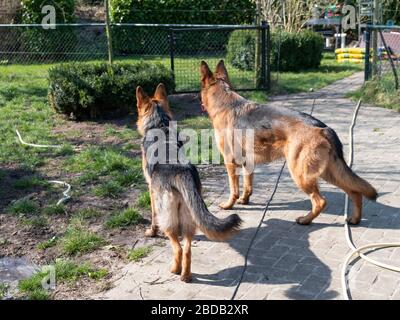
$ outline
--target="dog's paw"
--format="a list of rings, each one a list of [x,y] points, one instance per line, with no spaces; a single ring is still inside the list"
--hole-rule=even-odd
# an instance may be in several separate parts
[[[181,266],[175,265],[173,265],[170,270],[171,272],[171,273],[179,275],[181,274]]]
[[[156,237],[157,235],[157,229],[153,228],[148,228],[145,232],[145,236],[148,237]]]
[[[234,205],[235,201],[227,201],[219,204],[219,208],[226,210],[232,209],[233,205]]]
[[[360,223],[361,219],[361,218],[350,217],[346,219],[347,223],[351,225],[358,225]]]
[[[249,204],[249,198],[247,197],[240,197],[237,201],[238,204],[242,204],[245,205]]]
[[[181,275],[181,279],[180,277],[181,281],[182,281],[186,283],[188,283],[192,281],[192,277],[191,274],[186,274],[188,275],[183,274],[185,275]]]
[[[307,216],[301,216],[296,219],[296,222],[301,225],[309,225],[312,221],[312,219],[311,219]]]

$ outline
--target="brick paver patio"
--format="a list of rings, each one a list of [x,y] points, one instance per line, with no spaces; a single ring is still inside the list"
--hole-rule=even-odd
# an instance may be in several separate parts
[[[236,299],[341,299],[340,270],[345,257],[349,250],[345,241],[343,223],[344,192],[321,181],[321,189],[328,202],[328,208],[309,227],[295,224],[295,218],[308,212],[310,205],[309,198],[296,187],[285,168],[274,198],[249,255],[249,264],[238,292]],[[230,299],[243,267],[246,250],[262,215],[263,208],[272,191],[282,162],[272,164],[260,166],[256,170],[254,193],[249,206],[236,205],[234,209],[244,220],[243,230],[234,239],[227,243],[210,242],[202,235],[197,236],[193,246],[192,259],[193,282],[189,284],[181,282],[178,276],[170,274],[169,270],[172,254],[167,240],[164,246],[156,246],[152,254],[139,263],[130,263],[115,279],[113,288],[96,296],[102,299]],[[360,225],[352,228],[354,241],[359,246],[373,242],[385,242],[400,241],[400,114],[393,111],[364,105],[360,110],[355,131],[355,151],[354,170],[377,188],[380,196],[377,202],[364,202],[364,215]],[[346,93],[360,87],[363,75],[359,73],[316,92],[277,97],[270,103],[279,104],[307,112],[311,109],[313,98],[318,97],[313,115],[336,130],[344,145],[347,156],[348,129],[355,103],[345,98]],[[349,275],[352,299],[400,299],[400,275],[367,264],[358,259],[353,265]],[[223,167],[217,167],[215,178],[203,179],[207,203],[212,203],[209,210],[220,217],[232,212],[219,210],[216,205],[228,196],[228,189],[226,173]],[[388,263],[400,265],[400,248],[374,251],[371,256]]]

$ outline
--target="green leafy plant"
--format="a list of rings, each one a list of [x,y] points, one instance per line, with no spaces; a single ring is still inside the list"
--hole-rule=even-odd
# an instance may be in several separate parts
[[[130,261],[137,262],[149,255],[152,251],[152,247],[150,246],[145,246],[135,249],[129,251],[127,256]]]
[[[108,228],[112,228],[125,227],[131,225],[135,225],[141,222],[142,222],[143,218],[139,212],[135,209],[133,208],[129,208],[114,214],[106,221],[105,226]]]
[[[71,50],[76,42],[77,32],[76,28],[63,26],[55,29],[47,29],[40,27],[25,28],[17,41],[20,41],[21,51],[36,52],[35,58],[40,61],[47,59],[56,60],[60,60],[64,59],[65,44],[68,43],[68,49]],[[43,0],[21,0],[20,17],[22,23],[31,24],[41,24],[47,13],[42,13],[42,9],[45,4]],[[51,0],[48,4],[55,7],[55,23],[73,23],[75,19],[74,11],[75,7],[75,0]],[[48,23],[51,21],[44,21]]]
[[[106,242],[102,237],[88,230],[81,226],[72,225],[68,227],[67,232],[61,240],[61,246],[63,252],[69,255],[76,255],[74,254],[89,252],[94,250],[105,244]]]
[[[323,43],[323,38],[318,34],[308,30],[304,30],[298,33],[291,33],[277,30],[271,34],[271,68],[275,71],[297,71],[311,69],[319,67],[322,59]],[[232,65],[241,70],[254,70],[255,64],[256,32],[249,30],[238,30],[233,32],[229,40],[226,58]]]
[[[54,107],[57,112],[69,115],[73,114],[78,119],[105,117],[126,114],[133,109],[135,102],[135,87],[138,85],[142,86],[147,92],[153,92],[158,84],[161,82],[165,84],[169,92],[174,90],[174,82],[169,70],[164,66],[160,64],[151,64],[143,62],[133,64],[123,63],[116,63],[111,66],[106,63],[71,63],[60,65],[53,67],[49,70],[49,90],[48,95],[50,104]]]

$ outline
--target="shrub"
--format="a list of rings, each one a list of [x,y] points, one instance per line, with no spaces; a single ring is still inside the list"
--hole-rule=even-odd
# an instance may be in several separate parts
[[[255,62],[255,52],[256,34],[254,30],[237,30],[232,33],[229,40],[228,44],[228,48],[226,58],[231,64],[241,70],[245,70],[247,71],[254,70]]]
[[[195,0],[175,1],[177,0],[166,0],[162,1],[156,0],[111,0],[110,4],[112,21],[118,23],[148,23],[171,24],[247,24],[253,23],[256,11],[254,2],[251,0],[226,0],[222,1],[206,0],[199,1]]]
[[[49,90],[48,95],[50,104],[54,107],[57,112],[68,115],[72,115],[78,119],[105,117],[125,114],[134,109],[135,103],[135,89],[137,85],[141,86],[148,92],[153,92],[160,82],[164,83],[170,92],[174,89],[174,82],[170,72],[167,68],[160,64],[151,64],[142,62],[137,64],[117,63],[111,66],[105,63],[94,64],[90,63],[72,63],[55,66],[49,70]]]
[[[322,59],[323,43],[323,38],[318,34],[311,31],[305,30],[298,33],[290,33],[282,31],[273,32],[271,36],[271,69],[275,71],[279,69],[281,71],[296,71],[317,68],[320,64]],[[255,60],[255,53],[256,33],[246,30],[239,30],[232,33],[228,44],[227,55],[227,60],[235,67],[242,70],[254,70]]]
[[[250,0],[237,0],[223,1],[205,0],[201,1],[193,0],[178,1],[174,0],[111,0],[111,20],[116,23],[142,23],[175,24],[250,24],[254,22],[255,14],[255,3]],[[169,31],[165,28],[138,28],[115,26],[113,30],[113,47],[116,54],[168,54],[170,49],[168,40]],[[231,32],[221,31],[187,31],[176,33],[175,50],[178,54],[191,54],[200,52],[214,52],[216,48],[225,48]]]
[[[21,38],[22,51],[37,52],[36,58],[38,61],[47,59],[56,60],[61,60],[65,58],[64,54],[61,53],[65,51],[66,42],[68,45],[68,50],[72,50],[72,49],[76,42],[76,29],[69,27],[59,27],[55,29],[47,29],[34,27],[24,29]],[[42,0],[22,0],[20,9],[21,21],[22,23],[31,24],[41,24],[43,19],[48,13],[42,13],[42,7],[47,4]],[[75,6],[75,0],[53,0],[48,4],[55,7],[56,19],[56,23],[73,23],[75,20],[74,12]],[[49,23],[49,21],[44,22]]]

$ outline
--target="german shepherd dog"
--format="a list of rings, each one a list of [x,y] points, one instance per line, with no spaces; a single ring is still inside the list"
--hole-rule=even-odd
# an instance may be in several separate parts
[[[149,97],[139,85],[136,90],[138,116],[137,127],[143,138],[142,143],[142,155],[144,175],[149,185],[152,208],[152,226],[151,230],[155,230],[157,224],[170,240],[173,250],[174,257],[172,265],[171,272],[181,275],[181,280],[185,282],[191,282],[191,242],[197,227],[211,240],[226,240],[240,228],[241,220],[238,215],[233,214],[223,219],[218,219],[209,212],[201,196],[201,184],[197,168],[189,163],[181,163],[172,156],[171,151],[166,152],[164,161],[154,161],[154,143],[164,144],[166,150],[172,150],[178,152],[182,145],[177,139],[175,134],[170,129],[169,123],[171,119],[166,92],[164,85],[160,84],[157,88],[153,98]],[[155,142],[152,137],[152,130],[161,130],[165,136]],[[185,242],[183,253],[178,237],[183,236]]]
[[[304,113],[285,108],[259,104],[249,101],[233,91],[226,67],[222,59],[217,65],[215,73],[212,73],[206,62],[202,62],[200,67],[202,108],[208,113],[213,125],[219,150],[223,155],[226,168],[229,176],[230,194],[229,200],[219,206],[224,209],[231,209],[236,201],[243,204],[247,204],[252,193],[253,173],[244,170],[244,186],[242,195],[239,199],[239,178],[236,172],[238,162],[230,148],[226,148],[226,144],[234,138],[228,134],[233,131],[228,129],[254,129],[254,163],[267,163],[278,159],[285,158],[291,175],[298,187],[310,196],[313,209],[306,216],[298,217],[296,221],[300,224],[310,224],[321,212],[326,206],[326,200],[321,196],[318,186],[318,177],[346,191],[353,203],[353,214],[347,221],[352,224],[357,224],[361,221],[362,209],[362,196],[375,201],[378,193],[368,182],[356,175],[346,163],[343,157],[343,147],[335,131],[317,119]]]

